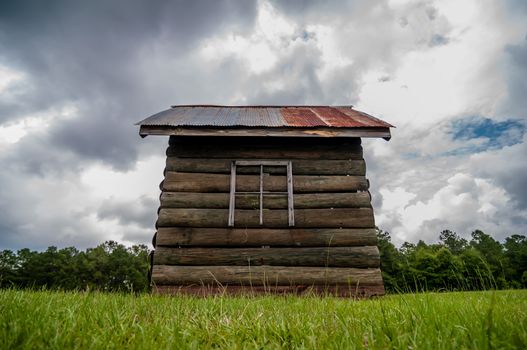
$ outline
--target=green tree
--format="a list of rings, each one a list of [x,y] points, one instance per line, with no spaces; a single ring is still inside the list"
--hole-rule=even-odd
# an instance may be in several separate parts
[[[83,283],[90,288],[99,288],[108,291],[142,291],[147,289],[149,285],[148,277],[147,276],[149,267],[148,256],[148,248],[144,245],[139,245],[128,248],[114,241],[108,241],[94,248],[87,250],[84,258],[85,264],[83,274]]]
[[[11,286],[16,284],[16,272],[18,265],[18,256],[13,251],[9,250],[0,251],[0,287]]]
[[[463,290],[484,290],[494,288],[496,287],[493,274],[490,266],[480,251],[473,247],[469,247],[462,252],[459,257],[462,263],[461,270],[463,274]]]
[[[519,287],[527,287],[527,281],[523,280],[523,275],[527,276],[527,240],[526,236],[520,235],[513,235],[506,238],[504,245],[505,251],[505,256],[507,259],[508,266],[507,270],[507,274],[510,280],[513,281],[514,286]]]
[[[443,230],[440,234],[439,238],[442,244],[449,249],[452,254],[458,255],[464,251],[467,248],[468,244],[467,240],[460,237],[457,233],[450,230]]]
[[[487,263],[492,274],[497,288],[504,288],[508,287],[505,275],[505,270],[507,263],[505,258],[503,245],[494,239],[489,235],[480,230],[476,230],[471,233],[472,238],[469,244],[471,246],[479,251]]]
[[[403,286],[401,276],[400,255],[397,249],[391,241],[390,233],[383,231],[376,227],[377,236],[381,262],[381,269],[385,287],[388,291],[395,291],[402,290]]]

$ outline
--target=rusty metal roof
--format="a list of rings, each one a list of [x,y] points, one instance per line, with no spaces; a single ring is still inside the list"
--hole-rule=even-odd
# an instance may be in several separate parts
[[[359,128],[363,127],[372,128],[388,128],[393,126],[368,114],[354,109],[350,106],[230,106],[208,105],[179,105],[153,115],[135,124],[142,126],[158,126],[177,127],[186,126],[199,127],[203,126],[218,127],[300,127],[304,128],[317,127],[344,128]]]
[[[209,105],[178,105],[156,114],[137,123],[140,127],[139,134],[143,137],[150,135],[210,136],[229,136],[318,137],[381,137],[389,141],[391,136],[390,129],[392,125],[363,112],[354,109],[350,106],[231,106]]]

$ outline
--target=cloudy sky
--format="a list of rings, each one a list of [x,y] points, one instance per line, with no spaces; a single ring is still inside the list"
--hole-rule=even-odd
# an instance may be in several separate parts
[[[349,104],[396,125],[391,142],[378,139],[364,141],[377,225],[391,233],[395,242],[424,240],[433,243],[442,229],[452,229],[466,237],[477,227],[499,239],[515,233],[527,235],[527,1],[476,0],[288,1],[138,1],[19,1],[0,1],[0,249],[43,248],[52,245],[85,248],[112,239],[128,244],[149,242],[153,234],[167,138],[159,137],[140,138],[133,123],[175,104]]]

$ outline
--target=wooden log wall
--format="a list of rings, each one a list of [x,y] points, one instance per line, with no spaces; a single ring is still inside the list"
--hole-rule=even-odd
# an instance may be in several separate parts
[[[345,296],[362,295],[379,295],[384,293],[371,199],[360,138],[310,138],[178,137],[170,136],[164,179],[161,184],[160,205],[153,242],[155,249],[151,274],[154,291],[161,293],[186,293],[204,295],[223,293],[313,293]],[[236,196],[236,205],[234,227],[228,227],[230,179],[230,169],[232,160],[292,161],[295,227],[288,227],[287,195],[263,195],[263,225],[260,224],[260,199],[258,194],[240,194]],[[236,179],[236,192],[258,192],[260,184],[260,166],[238,167]],[[263,181],[264,191],[287,192],[286,167],[266,166]]]

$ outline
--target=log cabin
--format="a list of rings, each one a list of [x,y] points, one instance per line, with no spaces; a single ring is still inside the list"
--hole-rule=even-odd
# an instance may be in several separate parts
[[[246,106],[178,105],[138,122],[140,136],[156,135],[169,136],[164,180],[160,184],[160,204],[154,237],[150,274],[153,291],[157,293],[207,295],[220,293],[235,294],[283,293],[306,294],[327,294],[341,296],[368,296],[384,294],[373,211],[361,141],[362,137],[390,139],[390,124],[347,106]]]

